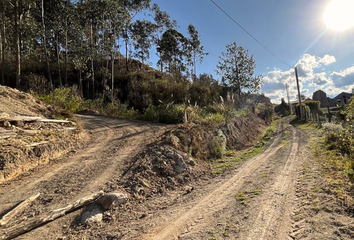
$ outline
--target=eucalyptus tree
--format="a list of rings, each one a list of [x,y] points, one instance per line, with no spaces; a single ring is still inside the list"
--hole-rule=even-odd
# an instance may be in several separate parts
[[[222,56],[219,57],[220,59],[217,66],[217,74],[222,75],[222,83],[227,86],[233,87],[240,96],[242,89],[246,89],[251,92],[255,92],[260,90],[262,83],[262,76],[254,76],[254,72],[256,65],[252,55],[250,57],[248,50],[244,49],[242,46],[238,46],[236,42],[226,45],[226,52],[222,52]]]
[[[105,13],[102,35],[102,41],[106,47],[105,46],[104,50],[110,53],[111,63],[111,89],[114,90],[115,64],[115,56],[120,47],[119,38],[124,29],[124,25],[125,21],[129,18],[129,15],[119,1],[111,0],[106,0],[107,6]]]
[[[92,88],[92,92],[91,96],[94,97],[95,95],[95,71],[94,62],[96,58],[97,54],[97,48],[98,32],[99,26],[101,19],[102,5],[105,3],[102,1],[88,1],[82,0],[77,3],[77,7],[80,14],[81,21],[81,25],[86,33],[86,37],[89,39],[90,51],[89,57],[90,63],[90,72]],[[88,82],[88,90],[90,84]],[[90,95],[88,92],[88,96]]]
[[[6,24],[7,20],[5,14],[5,10],[6,6],[5,4],[5,0],[2,0],[1,5],[1,43],[0,51],[1,49],[1,84],[4,85],[5,83],[5,79],[4,75],[5,69],[5,59],[6,43],[5,36],[6,28]]]
[[[143,65],[150,56],[150,49],[152,45],[152,35],[155,31],[156,27],[156,25],[146,20],[138,20],[131,25],[132,38],[134,42],[134,47],[136,51],[134,55],[136,57],[140,59]]]
[[[65,54],[64,63],[64,84],[67,85],[68,83],[68,64],[69,60],[68,55],[69,49],[69,45],[72,40],[70,40],[70,35],[72,36],[77,30],[78,32],[78,25],[77,27],[78,22],[78,18],[76,13],[77,11],[73,3],[69,0],[63,0],[59,3],[61,3],[62,11],[60,12],[64,15],[63,17],[64,25],[63,23],[64,38],[64,42],[62,48],[63,46]]]
[[[199,34],[195,27],[191,23],[188,27],[188,35],[189,33],[188,42],[188,65],[192,67],[193,70],[192,75],[194,76],[193,78],[197,76],[197,63],[202,63],[205,56],[209,54],[204,51],[204,47],[201,43]]]
[[[14,23],[15,39],[16,59],[16,88],[20,88],[21,80],[21,59],[20,40],[20,11],[19,0],[15,0],[13,5],[14,7]]]
[[[157,50],[161,57],[161,62],[168,64],[168,72],[171,74],[175,74],[179,72],[183,72],[185,69],[185,65],[183,60],[186,55],[187,49],[187,40],[184,35],[177,31],[173,29],[168,29],[162,36],[159,46]]]
[[[154,15],[155,27],[155,33],[153,37],[153,41],[157,48],[157,53],[157,54],[159,58],[158,65],[162,73],[163,69],[163,62],[162,58],[161,53],[158,49],[161,48],[161,40],[163,35],[167,30],[172,29],[177,29],[177,23],[175,20],[171,21],[170,16],[166,11],[161,11],[160,7],[155,3],[154,5],[153,3],[152,10]]]
[[[143,10],[150,9],[150,4],[151,0],[121,0],[122,5],[128,15],[127,16],[124,23],[124,29],[122,33],[122,35],[125,41],[125,51],[126,57],[125,55],[126,61],[126,70],[129,71],[129,63],[128,59],[129,57],[129,52],[128,48],[131,32],[130,33],[131,28],[131,24],[132,24],[134,19],[139,13],[143,11]]]

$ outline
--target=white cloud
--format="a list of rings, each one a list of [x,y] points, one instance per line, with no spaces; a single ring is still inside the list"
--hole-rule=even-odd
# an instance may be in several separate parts
[[[312,91],[320,89],[328,91],[328,95],[336,95],[343,91],[348,91],[354,84],[354,66],[339,72],[324,72],[326,66],[336,62],[336,57],[329,55],[324,55],[323,58],[308,54],[304,54],[297,64],[298,73],[299,75],[301,94],[303,94],[307,97],[312,97]],[[295,78],[294,70],[290,69],[282,72],[280,69],[274,69],[267,74],[263,79],[264,83],[262,90],[273,102],[280,102],[281,97],[286,99],[286,85],[288,83],[291,100],[295,100],[298,94]]]
[[[334,72],[330,75],[333,82],[336,87],[346,87],[346,86],[354,84],[354,67],[349,67],[351,68],[348,68],[339,72]]]
[[[319,63],[323,64],[324,65],[328,65],[333,63],[336,62],[336,58],[334,56],[326,55],[324,57],[319,59]]]
[[[308,81],[314,78],[314,69],[316,69],[333,63],[337,61],[336,60],[334,56],[326,55],[323,57],[317,57],[313,55],[308,54],[304,54],[301,59],[300,59],[296,65],[297,65],[299,77],[303,81]]]

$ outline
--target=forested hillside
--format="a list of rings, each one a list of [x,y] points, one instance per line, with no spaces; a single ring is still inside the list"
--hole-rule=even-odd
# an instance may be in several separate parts
[[[177,29],[177,22],[170,19],[169,14],[161,10],[157,4],[151,5],[150,0],[125,0],[79,1],[57,0],[41,1],[31,0],[25,1],[18,0],[14,1],[1,1],[1,84],[24,89],[33,88],[36,83],[41,80],[41,76],[45,76],[49,85],[59,86],[76,84],[80,86],[86,97],[95,97],[104,89],[115,88],[115,77],[128,72],[139,70],[148,70],[144,64],[149,60],[152,48],[159,56],[158,66],[161,71],[165,71],[172,75],[188,75],[195,74],[197,63],[201,62],[205,53],[200,41],[198,32],[193,25],[188,25],[188,36],[182,35]],[[140,18],[144,15],[148,17],[151,21]]]
[[[81,97],[88,99],[102,98],[109,95],[113,103],[113,97],[140,111],[151,105],[156,105],[162,102],[187,103],[188,100],[194,104],[208,105],[214,101],[219,101],[219,96],[224,95],[221,87],[231,87],[240,95],[242,88],[252,92],[260,89],[261,77],[253,77],[255,65],[253,57],[248,55],[248,51],[234,43],[227,46],[228,50],[220,59],[217,72],[222,76],[222,84],[214,79],[212,75],[202,74],[197,78],[197,67],[208,53],[204,49],[200,36],[195,26],[181,26],[156,4],[152,4],[150,0],[102,0],[98,1],[42,0],[4,0],[0,2],[1,14],[0,48],[1,52],[1,84],[24,90],[31,90],[39,94],[48,94],[53,88],[76,85]],[[156,66],[150,65],[151,54],[156,54],[158,58]],[[181,34],[182,29],[186,29],[187,36]],[[140,84],[141,79],[146,83]],[[160,96],[162,92],[165,96]]]

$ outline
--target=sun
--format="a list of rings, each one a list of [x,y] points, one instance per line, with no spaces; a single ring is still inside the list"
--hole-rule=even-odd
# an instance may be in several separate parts
[[[328,28],[339,31],[342,31],[350,28],[354,26],[354,0],[332,0],[328,5],[325,11],[324,16],[324,20]]]

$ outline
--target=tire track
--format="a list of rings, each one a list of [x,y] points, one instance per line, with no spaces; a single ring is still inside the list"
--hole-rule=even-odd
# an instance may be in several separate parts
[[[289,221],[284,222],[290,222],[290,214],[286,210],[286,206],[285,206],[291,191],[289,174],[292,172],[294,165],[298,158],[299,154],[299,143],[300,141],[299,132],[292,127],[292,146],[291,151],[285,165],[280,173],[277,177],[275,182],[270,191],[268,195],[263,197],[263,199],[259,201],[262,202],[262,207],[254,223],[251,231],[247,238],[249,240],[260,239],[258,240],[271,239],[284,239],[288,238],[286,228],[278,228],[279,222],[285,218],[288,218]]]
[[[41,192],[42,194],[39,205],[34,207],[46,212],[46,209],[55,207],[77,198],[98,190],[113,176],[121,174],[121,169],[125,160],[132,157],[145,146],[166,130],[166,125],[154,124],[136,121],[129,121],[111,117],[93,116],[75,116],[82,121],[87,129],[91,132],[91,141],[87,147],[74,156],[44,167],[35,173],[11,183],[2,189],[5,194],[0,194],[0,202],[5,203],[3,208],[20,201],[36,192]],[[5,210],[0,207],[0,211]]]
[[[167,223],[157,229],[153,230],[151,234],[147,235],[144,239],[164,240],[165,239],[176,239],[181,234],[185,234],[192,230],[195,231],[198,227],[202,227],[201,221],[207,221],[207,219],[211,214],[226,207],[228,203],[225,199],[235,194],[242,186],[247,176],[251,173],[259,168],[259,166],[268,161],[271,157],[275,155],[282,146],[279,143],[281,139],[280,129],[282,129],[281,121],[279,121],[277,135],[271,145],[261,154],[251,159],[244,165],[239,168],[237,173],[216,189],[208,194],[199,201],[191,208],[182,214],[173,215],[167,221]],[[183,213],[183,210],[178,211]]]

